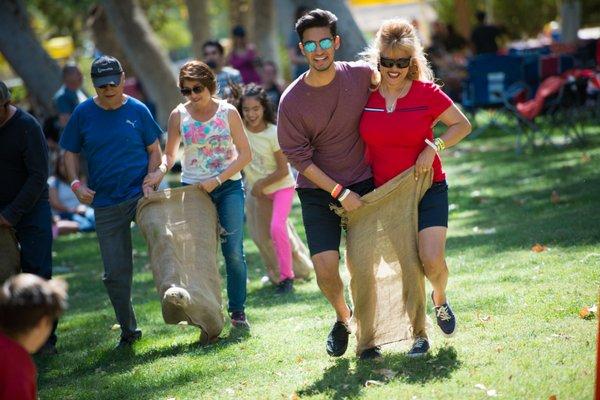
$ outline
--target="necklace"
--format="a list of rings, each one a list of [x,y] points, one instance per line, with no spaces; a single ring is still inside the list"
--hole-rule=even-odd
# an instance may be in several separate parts
[[[410,86],[411,82],[407,79],[404,84],[400,90],[398,94],[394,99],[392,103],[388,105],[388,100],[385,95],[386,90],[382,90],[382,95],[384,98],[386,105],[386,112],[391,113],[395,110],[396,106],[397,100],[405,96],[407,92],[407,88]],[[387,94],[392,95],[392,92]]]

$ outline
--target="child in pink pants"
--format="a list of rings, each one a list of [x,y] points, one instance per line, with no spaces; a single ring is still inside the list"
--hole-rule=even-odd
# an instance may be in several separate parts
[[[247,188],[252,196],[260,197],[265,196],[273,202],[273,210],[270,227],[270,231],[279,265],[280,275],[280,281],[277,288],[277,293],[282,294],[292,292],[293,286],[292,251],[287,228],[287,219],[291,210],[294,193],[295,182],[286,158],[279,147],[276,129],[274,108],[268,99],[266,92],[261,86],[250,84],[245,87],[238,102],[238,109],[243,119],[253,156],[251,163],[244,169]]]

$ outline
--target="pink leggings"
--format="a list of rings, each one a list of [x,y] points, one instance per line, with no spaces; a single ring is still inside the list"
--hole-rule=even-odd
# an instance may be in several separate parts
[[[292,267],[292,251],[287,228],[287,220],[291,211],[294,193],[294,188],[290,187],[281,189],[267,196],[273,201],[273,210],[270,227],[270,232],[278,261],[280,273],[280,280],[290,279],[294,279],[294,273]]]

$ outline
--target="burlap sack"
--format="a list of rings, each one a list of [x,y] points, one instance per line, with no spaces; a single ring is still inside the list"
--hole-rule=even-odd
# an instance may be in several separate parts
[[[13,229],[8,227],[0,227],[0,285],[6,281],[11,276],[20,273],[20,253],[17,241]]]
[[[247,224],[250,235],[252,239],[258,248],[269,278],[274,283],[279,283],[279,266],[270,233],[270,224],[272,213],[272,201],[264,198],[258,198],[249,194],[246,199],[245,203]],[[298,235],[291,221],[288,220],[288,234],[292,248],[293,268],[295,279],[308,279],[313,271],[313,267],[309,252],[307,248]]]
[[[169,324],[175,324],[184,321],[201,328],[211,341],[219,335],[224,325],[222,310],[221,281],[217,264],[218,236],[218,226],[216,209],[208,194],[195,186],[189,186],[173,189],[166,189],[152,194],[146,199],[142,198],[138,204],[136,219],[142,233],[148,245],[150,262],[156,287],[160,296],[164,321]]]
[[[417,336],[426,336],[426,305],[423,268],[418,255],[418,203],[431,184],[432,174],[421,174],[419,180],[415,182],[413,167],[370,193],[362,197],[365,204],[357,210],[343,214],[347,229],[346,264],[351,276],[350,285],[357,331],[357,355],[369,348],[411,339]]]

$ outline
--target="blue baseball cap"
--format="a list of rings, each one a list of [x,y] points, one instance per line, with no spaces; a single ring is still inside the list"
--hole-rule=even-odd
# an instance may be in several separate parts
[[[121,76],[123,72],[122,66],[118,60],[111,56],[105,55],[95,59],[91,66],[91,75],[94,87],[98,87],[110,84],[118,85],[121,81]]]

